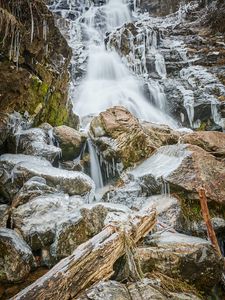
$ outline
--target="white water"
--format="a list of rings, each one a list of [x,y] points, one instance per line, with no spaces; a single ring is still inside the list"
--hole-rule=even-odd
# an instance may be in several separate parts
[[[174,127],[176,123],[159,109],[150,104],[141,91],[141,87],[139,82],[131,73],[123,63],[119,55],[113,50],[106,50],[104,43],[104,39],[106,31],[112,31],[124,24],[131,21],[131,15],[127,5],[121,0],[110,0],[106,5],[99,7],[95,7],[91,6],[80,19],[84,23],[85,33],[89,37],[88,46],[89,50],[88,59],[87,73],[77,90],[74,99],[74,110],[81,118],[90,115],[95,115],[105,110],[110,107],[118,105],[126,107],[132,113],[141,119],[159,123],[167,124]],[[157,70],[163,78],[167,75],[162,61],[163,57],[157,54]]]

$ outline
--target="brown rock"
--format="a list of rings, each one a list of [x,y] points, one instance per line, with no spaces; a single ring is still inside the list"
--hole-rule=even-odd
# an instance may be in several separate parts
[[[225,156],[225,133],[215,131],[199,131],[191,133],[182,136],[181,138],[181,142],[199,146],[200,147],[207,151],[216,156]]]
[[[70,127],[63,125],[62,126],[56,127],[54,129],[54,134],[58,141],[59,145],[59,146],[62,150],[62,158],[65,160],[72,160],[77,157],[80,153],[83,146],[86,140],[86,136],[78,131]]]

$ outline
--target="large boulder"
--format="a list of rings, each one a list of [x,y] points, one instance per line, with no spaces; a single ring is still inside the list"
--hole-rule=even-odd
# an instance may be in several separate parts
[[[143,188],[150,193],[155,193],[160,191],[163,184],[169,184],[171,191],[180,194],[180,196],[190,200],[194,200],[198,199],[198,190],[200,187],[204,187],[208,201],[225,205],[225,164],[215,159],[215,157],[197,146],[186,144],[178,144],[176,145],[164,146],[158,149],[151,157],[129,172],[131,178],[136,178]]]
[[[62,150],[62,159],[65,160],[72,160],[78,156],[79,155],[86,140],[86,136],[78,131],[70,127],[63,125],[54,128],[54,134],[58,142],[59,146]]]
[[[90,130],[94,142],[101,152],[102,157],[113,165],[115,169],[115,165],[121,163],[126,168],[150,156],[156,148],[160,147],[161,145],[176,141],[178,138],[176,134],[169,134],[173,132],[166,126],[160,130],[160,126],[153,125],[146,122],[142,124],[128,110],[123,107],[116,106],[101,113],[91,121]],[[116,169],[120,166],[116,167]]]
[[[166,232],[161,233],[159,232],[149,237],[147,244],[150,245],[137,248],[136,254],[138,255],[143,272],[149,272],[153,271],[160,272],[168,276],[184,280],[191,284],[194,284],[199,290],[209,290],[220,281],[221,278],[223,262],[209,242],[203,239],[184,235],[183,234]]]
[[[8,229],[1,228],[0,231],[0,282],[15,282],[20,281],[26,278],[29,273],[34,265],[34,259],[30,248],[19,236],[15,231]]]
[[[5,197],[12,198],[22,187],[24,183],[30,179],[35,176],[41,177],[45,179],[48,186],[55,188],[71,195],[85,195],[89,196],[93,195],[94,184],[90,177],[80,172],[73,171],[69,171],[52,167],[50,163],[45,160],[30,156],[22,155],[2,155],[0,158],[0,169],[2,170],[3,178],[0,182],[1,183],[0,188]],[[7,168],[7,174],[4,173],[6,172],[4,169],[5,165]]]

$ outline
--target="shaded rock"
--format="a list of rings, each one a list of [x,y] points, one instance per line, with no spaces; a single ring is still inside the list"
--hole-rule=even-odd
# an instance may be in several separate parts
[[[199,132],[195,132],[183,135],[180,140],[183,143],[185,143],[199,146],[208,152],[209,152],[215,156],[222,157],[224,157],[225,153],[225,133],[220,132],[198,131]]]
[[[145,278],[140,281],[134,283],[130,283],[124,284],[114,281],[110,281],[100,282],[96,284],[92,287],[86,290],[82,295],[77,298],[79,300],[88,300],[86,299],[95,300],[106,300],[104,299],[111,300],[140,300],[144,299],[148,300],[152,299],[156,300],[177,299],[192,300],[190,299],[197,300],[201,299],[189,291],[185,292],[171,293],[168,289],[160,287],[160,280],[153,280]]]
[[[12,153],[20,153],[28,155],[40,156],[44,158],[45,158],[51,162],[54,162],[56,158],[60,156],[61,152],[61,149],[53,145],[53,139],[49,132],[50,128],[47,132],[40,128],[31,128],[33,129],[23,130],[19,130],[12,136],[10,148],[9,146],[8,150]]]
[[[26,278],[32,268],[34,261],[32,253],[30,248],[19,236],[15,231],[9,229],[5,229],[1,228],[0,231],[0,281],[2,282],[6,281],[7,282],[15,282],[20,281]]]
[[[9,216],[9,207],[10,206],[6,205],[2,204],[4,205],[0,205],[0,227],[6,227]]]
[[[172,192],[177,192],[189,199],[198,199],[198,188],[202,186],[205,188],[208,201],[213,201],[224,205],[225,197],[225,167],[224,163],[217,160],[213,156],[197,146],[186,144],[176,144],[178,145],[165,146],[161,147],[152,156],[130,172],[131,177],[137,178],[143,189],[150,193],[156,193],[160,191],[163,184],[168,183]]]
[[[150,237],[149,241],[147,243],[150,247],[137,248],[137,254],[140,259],[140,263],[144,272],[151,272],[152,270],[157,271],[174,278],[179,278],[188,282],[189,283],[194,285],[201,290],[209,290],[220,281],[223,262],[218,256],[213,248],[208,241],[202,239],[175,233],[163,232],[165,233],[157,233]]]
[[[83,146],[86,140],[86,136],[78,131],[70,127],[63,125],[62,126],[56,127],[54,129],[54,134],[59,144],[59,146],[62,150],[62,159],[65,160],[72,160],[77,157],[80,153]]]
[[[15,195],[22,187],[24,183],[30,179],[35,176],[41,177],[45,179],[48,186],[55,188],[71,195],[78,194],[87,194],[91,195],[94,189],[94,184],[90,177],[80,172],[64,170],[52,167],[50,163],[45,160],[30,156],[22,155],[15,155],[2,155],[0,158],[0,169],[2,169],[2,177],[0,181],[0,188],[3,194],[9,198]]]

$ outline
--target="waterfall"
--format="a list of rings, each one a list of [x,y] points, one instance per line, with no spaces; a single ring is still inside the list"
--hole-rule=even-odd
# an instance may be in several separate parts
[[[88,138],[87,142],[89,154],[90,156],[90,169],[91,177],[95,183],[96,189],[102,188],[103,186],[103,180],[100,166],[97,154],[90,138]]]

